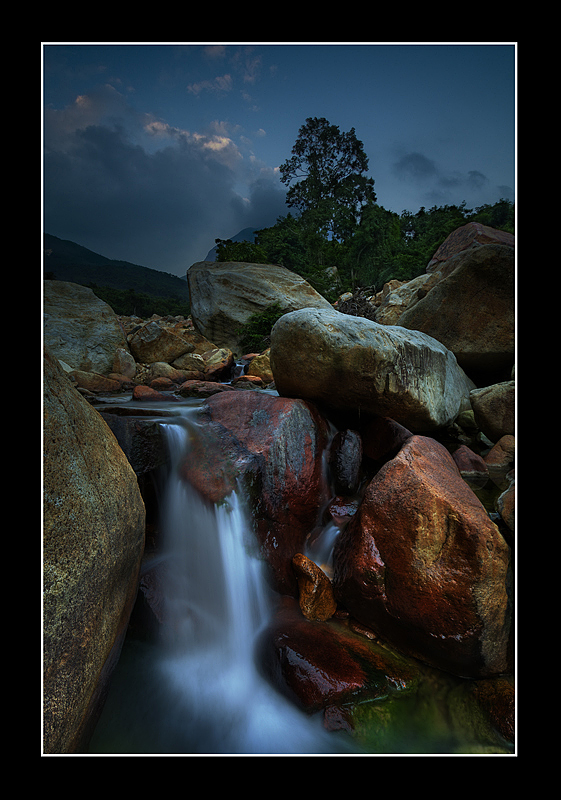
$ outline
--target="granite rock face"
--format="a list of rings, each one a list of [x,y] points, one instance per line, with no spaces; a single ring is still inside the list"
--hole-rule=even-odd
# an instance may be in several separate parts
[[[332,309],[304,309],[282,316],[272,329],[270,359],[276,386],[280,395],[301,398],[335,408],[388,416],[415,432],[432,430],[451,424],[462,410],[469,409],[469,391],[475,387],[458,365],[453,354],[439,342],[425,334],[394,326],[385,326],[369,320],[340,313]]]
[[[70,368],[87,372],[94,372],[106,375],[112,372],[116,350],[127,350],[126,338],[117,316],[109,305],[97,297],[90,288],[69,282],[46,280],[44,284],[43,310],[44,314],[44,343],[54,357],[66,363]]]
[[[78,393],[53,356],[47,352],[44,362],[44,526],[43,532],[44,748],[45,753],[60,754],[79,752],[85,741],[120,648],[136,595],[145,534],[145,507],[134,472],[112,432],[99,413]]]
[[[239,262],[212,262],[204,261],[192,264],[187,274],[189,286],[192,319],[197,330],[220,347],[228,347],[239,355],[237,329],[246,322],[251,315],[261,312],[275,303],[287,312],[308,307],[330,309],[331,305],[306,281],[295,273],[281,266]]]
[[[370,482],[357,512],[338,540],[333,557],[335,597],[353,616],[406,654],[463,677],[483,677],[508,671],[511,666],[511,625],[510,548],[476,496],[462,478],[453,458],[444,447],[433,439],[416,435],[406,440],[396,456],[387,461]]]

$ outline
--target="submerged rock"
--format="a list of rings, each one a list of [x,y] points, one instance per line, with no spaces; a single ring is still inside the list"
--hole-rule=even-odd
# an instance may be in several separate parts
[[[261,658],[265,672],[274,684],[298,705],[310,712],[341,706],[346,703],[383,697],[389,693],[403,691],[415,685],[419,675],[414,664],[403,659],[398,654],[351,630],[342,622],[336,619],[323,622],[306,619],[302,614],[295,599],[283,598],[280,608],[261,637]]]

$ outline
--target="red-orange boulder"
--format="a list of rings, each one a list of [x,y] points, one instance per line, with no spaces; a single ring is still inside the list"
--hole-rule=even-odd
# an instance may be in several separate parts
[[[356,618],[407,654],[463,677],[483,677],[507,671],[511,666],[511,645],[510,549],[480,502],[461,476],[453,458],[442,445],[427,437],[413,436],[403,446],[397,455],[383,466],[369,484],[360,507],[335,546],[333,583],[336,598]]]
[[[212,502],[219,501],[242,483],[248,496],[256,526],[256,534],[264,555],[273,570],[276,588],[296,596],[297,584],[291,562],[293,555],[303,550],[305,540],[318,521],[329,499],[324,470],[324,453],[329,441],[328,424],[313,405],[302,400],[277,397],[266,393],[247,391],[230,391],[207,398],[200,420],[201,439],[192,448],[182,467],[182,476]]]

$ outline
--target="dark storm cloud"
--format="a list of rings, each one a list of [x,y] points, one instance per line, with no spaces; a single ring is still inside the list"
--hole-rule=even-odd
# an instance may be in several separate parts
[[[111,258],[119,258],[182,275],[193,261],[203,258],[213,245],[215,237],[225,238],[248,226],[260,227],[273,224],[280,214],[287,212],[278,176],[246,158],[224,128],[200,133],[173,129],[161,121],[132,113],[119,95],[108,87],[106,92],[90,98],[78,98],[71,108],[56,112],[47,110],[45,118],[44,193],[44,231],[74,241]]]

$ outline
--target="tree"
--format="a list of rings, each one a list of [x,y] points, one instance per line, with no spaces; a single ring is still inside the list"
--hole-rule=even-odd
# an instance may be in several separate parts
[[[374,179],[366,177],[368,161],[361,142],[357,139],[354,127],[348,133],[341,133],[337,125],[332,125],[324,118],[308,118],[300,130],[290,158],[280,166],[281,180],[286,185],[296,181],[288,190],[286,201],[289,207],[293,207],[309,217],[311,222],[318,230],[322,230],[338,239],[344,239],[352,233],[357,224],[361,209],[367,202],[375,202]]]
[[[267,257],[263,248],[256,243],[247,241],[235,242],[231,240],[223,240],[219,238],[215,239],[216,249],[216,260],[219,262],[234,261],[256,263],[267,263]]]

